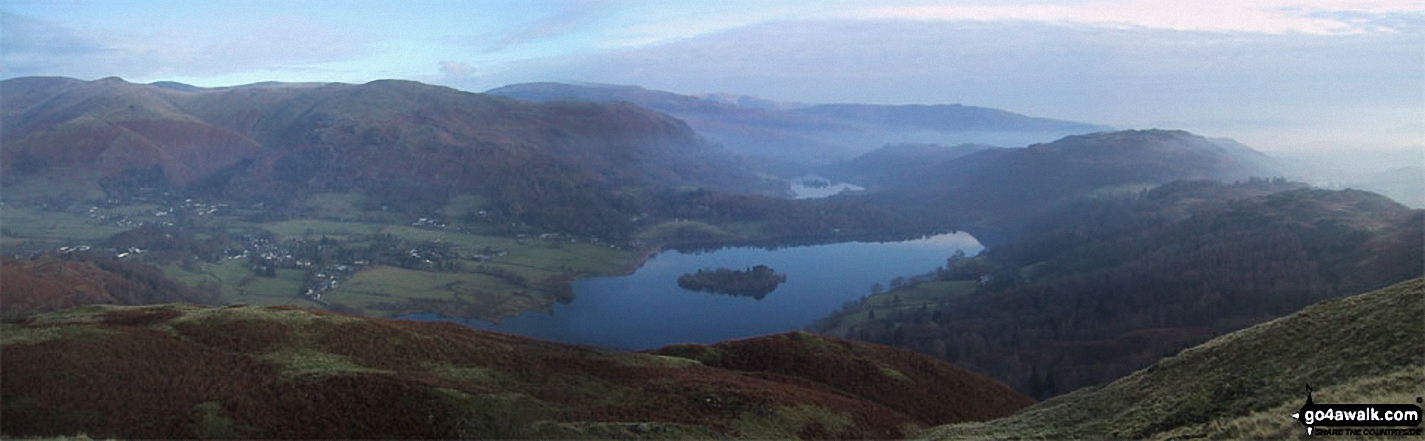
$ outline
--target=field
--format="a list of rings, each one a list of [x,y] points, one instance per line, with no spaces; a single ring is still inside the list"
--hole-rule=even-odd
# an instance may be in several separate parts
[[[230,303],[260,305],[264,306],[289,305],[313,307],[319,305],[302,297],[303,277],[304,273],[300,270],[284,269],[277,270],[276,277],[257,277],[248,270],[245,260],[230,260],[215,264],[204,265],[201,271],[190,271],[175,265],[166,265],[162,267],[166,276],[193,286],[207,283],[221,290],[223,298]]]
[[[645,228],[636,235],[641,240],[671,243],[732,242],[752,240],[763,236],[761,230],[765,225],[761,222],[742,222],[720,223],[716,225],[700,221],[688,220],[679,220],[660,223]]]
[[[56,247],[75,242],[89,242],[102,240],[127,228],[110,225],[97,225],[85,215],[64,211],[52,211],[38,208],[7,205],[0,212],[0,225],[3,225],[3,235],[9,244],[17,245],[26,244],[33,246]]]
[[[933,310],[936,305],[950,301],[954,298],[972,293],[979,284],[975,281],[932,281],[916,284],[866,298],[863,308],[851,313],[839,315],[835,325],[823,331],[827,335],[846,336],[855,328],[869,323],[872,317],[885,317],[899,313],[911,314],[923,307]]]
[[[101,208],[85,202],[68,202],[66,207],[56,207],[32,197],[7,195],[7,201],[24,201],[18,205],[8,202],[0,212],[0,247],[6,255],[87,245],[99,251],[109,236],[147,224],[172,229],[176,223],[203,231],[223,231],[235,237],[263,231],[277,235],[279,241],[299,238],[311,241],[327,238],[357,249],[368,246],[373,235],[388,234],[413,243],[438,243],[447,246],[460,257],[441,268],[403,268],[386,265],[366,265],[316,300],[305,298],[307,271],[296,267],[279,269],[270,277],[256,276],[247,258],[223,259],[213,263],[164,261],[156,262],[167,276],[186,284],[217,289],[225,302],[258,305],[338,306],[350,311],[385,317],[422,312],[495,320],[530,310],[546,309],[551,303],[572,296],[568,282],[576,277],[619,274],[630,271],[645,251],[559,235],[515,236],[495,234],[496,228],[477,222],[418,224],[420,217],[374,210],[363,210],[359,195],[322,193],[294,205],[297,216],[275,221],[253,221],[257,209],[246,207],[220,207],[190,201],[148,202]],[[472,196],[456,197],[441,213],[448,217],[473,218],[484,201]],[[110,250],[116,257],[126,250]],[[207,238],[212,234],[200,233],[194,237]],[[126,259],[146,259],[135,254]]]
[[[472,311],[480,311],[490,319],[516,314],[525,310],[543,308],[547,303],[542,295],[520,286],[513,285],[499,278],[483,274],[452,272],[429,272],[390,267],[377,267],[361,272],[337,289],[324,295],[322,300],[385,315],[398,315],[404,313],[430,312],[420,305],[442,304],[447,306],[438,312],[447,312],[454,304]]]

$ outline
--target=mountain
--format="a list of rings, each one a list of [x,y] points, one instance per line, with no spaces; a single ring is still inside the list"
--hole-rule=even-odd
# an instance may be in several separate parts
[[[783,103],[752,97],[721,94],[704,97],[681,95],[633,86],[577,85],[554,83],[524,83],[495,88],[485,93],[533,101],[623,101],[673,115],[685,121],[700,133],[740,154],[779,164],[824,164],[870,151],[876,146],[905,143],[1022,145],[1071,134],[1105,130],[1103,126],[1031,117],[994,109],[959,105],[905,105],[901,106],[850,104],[815,105]]]
[[[454,194],[473,194],[489,198],[493,209],[514,221],[585,234],[613,234],[635,213],[622,195],[629,188],[705,188],[728,191],[772,191],[772,187],[745,171],[742,163],[724,150],[703,140],[680,120],[624,103],[531,103],[406,81],[377,81],[365,84],[263,84],[217,89],[132,84],[116,78],[87,82],[64,78],[18,78],[1,82],[5,179],[11,182],[37,177],[92,186],[97,183],[111,193],[156,188],[220,197],[280,204],[317,192],[356,190],[367,194],[376,204],[414,212],[433,210]]]
[[[1008,417],[988,422],[942,426],[920,435],[932,439],[1035,438],[1131,438],[1186,439],[1307,438],[1303,424],[1290,416],[1306,402],[1309,386],[1314,403],[1417,403],[1425,377],[1425,321],[1425,281],[1418,278],[1368,293],[1325,301],[1285,317],[1221,336],[1183,351],[1102,387],[1082,389],[1036,405]]]
[[[1131,130],[1069,136],[1052,142],[1025,147],[984,149],[965,155],[947,155],[943,152],[912,154],[900,153],[901,159],[887,163],[885,154],[869,154],[838,165],[832,177],[864,179],[870,190],[883,190],[876,197],[886,206],[917,207],[923,216],[939,218],[950,224],[958,224],[993,241],[994,237],[1019,234],[1021,222],[1064,202],[1082,198],[1135,192],[1175,180],[1211,179],[1228,181],[1279,175],[1265,155],[1235,143],[1216,141],[1183,131],[1169,130]]]
[[[811,104],[790,102],[784,102],[776,101],[754,96],[728,93],[710,93],[702,96],[702,98],[715,102],[734,105],[739,107],[786,110],[812,106]]]
[[[0,430],[6,437],[85,436],[127,438],[324,438],[792,438],[901,438],[930,425],[1003,417],[1033,402],[990,380],[932,359],[875,346],[798,333],[762,337],[713,348],[730,361],[757,356],[753,348],[772,347],[779,355],[817,364],[797,366],[798,371],[728,367],[663,353],[627,353],[546,342],[442,323],[367,319],[289,307],[234,306],[218,308],[171,304],[139,307],[92,305],[33,317],[24,322],[0,324],[5,380],[0,386],[5,414]],[[845,365],[859,368],[830,378],[816,373],[840,370]]]
[[[941,164],[967,155],[985,150],[997,149],[996,147],[979,144],[963,144],[952,146],[946,146],[935,144],[896,144],[883,147],[848,160],[825,166],[819,169],[817,173],[872,188],[882,188],[898,185],[904,175],[926,175],[931,173]]]
[[[1380,195],[1355,190],[1327,191],[1281,181],[1252,181],[1236,184],[1187,181],[1164,185],[1136,196],[1084,201],[1063,206],[1027,224],[1023,234],[976,257],[952,257],[943,268],[904,283],[821,321],[816,328],[836,335],[921,351],[994,377],[1027,394],[1041,398],[1109,381],[1211,337],[1275,318],[1321,300],[1360,293],[1421,275],[1425,211],[1411,210]]]
[[[203,88],[184,83],[169,81],[159,81],[157,82],[149,83],[149,85],[173,90],[181,92],[195,92],[202,91]]]
[[[945,105],[903,105],[825,104],[793,109],[789,112],[796,114],[870,125],[880,125],[941,132],[984,132],[1007,131],[1042,132],[1075,132],[1094,128],[1086,124],[1066,121],[1030,117],[996,109],[955,104]]]

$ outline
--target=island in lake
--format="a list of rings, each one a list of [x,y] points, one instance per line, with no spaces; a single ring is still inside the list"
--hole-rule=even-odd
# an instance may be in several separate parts
[[[701,269],[694,273],[683,274],[677,280],[677,284],[684,289],[699,291],[706,291],[732,295],[753,297],[760,300],[786,281],[786,275],[778,273],[767,265],[759,265],[743,270],[734,270],[726,268],[711,269],[707,268]]]

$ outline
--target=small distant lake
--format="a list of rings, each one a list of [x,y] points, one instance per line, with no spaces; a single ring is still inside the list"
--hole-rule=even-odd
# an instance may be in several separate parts
[[[581,279],[573,283],[575,298],[570,304],[554,304],[553,313],[531,311],[496,324],[481,320],[448,319],[432,315],[403,316],[407,319],[452,321],[479,328],[562,342],[636,350],[649,349],[676,343],[708,343],[800,329],[839,308],[845,302],[869,295],[872,283],[887,285],[892,278],[924,273],[944,264],[958,249],[974,256],[984,247],[970,234],[959,232],[900,242],[870,243],[855,242],[774,249],[754,248],[731,248],[699,253],[665,251],[654,256],[632,275]],[[675,284],[678,276],[704,268],[742,269],[761,264],[787,276],[786,282],[762,299],[684,290]]]
[[[864,188],[853,184],[837,182],[817,176],[809,175],[790,180],[790,188],[793,193],[793,199],[806,199],[825,198],[849,191],[861,191],[865,190]],[[824,186],[810,186],[806,184],[812,182],[820,182],[828,184]]]

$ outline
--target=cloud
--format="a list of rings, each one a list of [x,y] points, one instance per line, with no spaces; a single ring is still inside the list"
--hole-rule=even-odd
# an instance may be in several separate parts
[[[368,52],[371,39],[357,32],[316,20],[276,17],[233,26],[229,29],[155,28],[122,31],[111,29],[79,29],[51,21],[5,12],[3,16],[5,28],[3,72],[6,76],[44,75],[64,75],[88,78],[119,76],[143,80],[179,77],[207,77],[255,71],[275,72],[314,69],[320,64],[356,58]]]
[[[441,61],[439,64],[439,70],[446,81],[450,82],[463,81],[467,80],[473,77],[475,73],[475,69],[467,63],[451,61]]]
[[[7,56],[38,54],[88,54],[107,51],[107,47],[99,40],[83,35],[76,31],[51,22],[19,15],[0,10],[0,22],[6,30],[5,51]]]
[[[1239,136],[1266,146],[1270,139],[1245,135],[1270,128],[1278,131],[1298,127],[1332,135],[1317,142],[1365,139],[1390,132],[1393,142],[1417,142],[1422,132],[1420,86],[1425,79],[1419,34],[1372,33],[1355,35],[1194,31],[1012,21],[838,20],[769,23],[738,28],[664,44],[531,61],[512,69],[485,73],[489,82],[582,81],[637,85],[686,93],[737,92],[783,100],[812,102],[951,103],[990,106],[1034,115],[1129,127],[1183,128],[1214,136]]]
[[[1139,0],[1091,0],[1077,3],[985,4],[952,4],[925,6],[871,8],[848,13],[851,17],[874,19],[883,18],[954,21],[1024,20],[1028,21],[1126,26],[1187,31],[1248,32],[1276,34],[1295,33],[1330,35],[1383,30],[1377,26],[1365,26],[1359,21],[1342,18],[1349,14],[1361,16],[1425,12],[1425,1],[1381,1],[1359,0],[1315,1],[1274,0],[1203,0],[1181,1]]]
[[[61,64],[59,60],[68,57],[91,57],[102,56],[114,50],[100,40],[51,22],[15,14],[5,11],[0,11],[0,28],[4,29],[3,47],[0,51],[0,72],[7,75],[15,72],[42,71],[53,69]]]
[[[257,69],[283,70],[300,68],[311,65],[355,58],[368,52],[367,45],[371,39],[357,32],[335,25],[315,20],[291,17],[281,17],[261,22],[239,32],[218,34],[199,46],[179,47],[170,53],[182,63],[174,68],[189,75],[218,74]]]
[[[596,25],[603,19],[615,11],[612,0],[576,0],[567,3],[552,13],[530,22],[515,26],[513,30],[498,34],[474,38],[478,41],[485,41],[484,52],[498,52],[511,47],[559,38],[578,31],[588,29]]]

